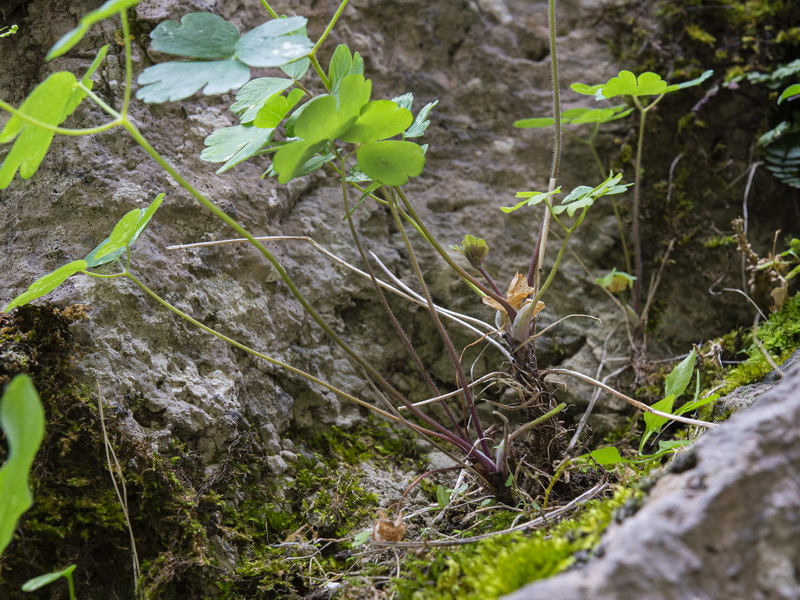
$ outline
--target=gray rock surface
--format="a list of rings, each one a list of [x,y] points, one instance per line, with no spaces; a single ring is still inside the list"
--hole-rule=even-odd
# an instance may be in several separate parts
[[[707,433],[684,456],[677,459],[667,475],[658,481],[638,513],[608,530],[596,554],[587,565],[534,584],[504,598],[508,600],[714,600],[722,599],[763,600],[795,600],[800,597],[800,427],[800,367],[795,366],[780,384],[721,427]]]

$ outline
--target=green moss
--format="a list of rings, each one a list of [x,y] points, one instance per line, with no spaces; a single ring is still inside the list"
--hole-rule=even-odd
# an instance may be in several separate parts
[[[611,498],[589,502],[576,517],[561,522],[547,530],[539,530],[528,536],[520,534],[500,535],[470,545],[417,558],[407,559],[406,564],[410,577],[395,581],[395,589],[400,600],[493,600],[518,589],[526,584],[561,572],[576,561],[576,553],[589,551],[596,546],[602,533],[611,521],[616,511],[637,494],[629,488],[619,487]]]

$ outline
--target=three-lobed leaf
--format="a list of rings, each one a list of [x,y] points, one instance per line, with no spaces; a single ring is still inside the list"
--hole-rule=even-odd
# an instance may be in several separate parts
[[[525,206],[532,206],[540,203],[550,196],[561,192],[561,188],[559,187],[550,192],[538,192],[532,191],[518,192],[516,195],[517,198],[524,198],[524,199],[512,207],[500,207],[501,210],[506,213],[511,213]]]
[[[425,105],[419,112],[411,125],[403,134],[403,139],[414,138],[422,136],[429,126],[430,124],[428,117],[432,109],[440,102],[436,100]]]
[[[196,12],[184,15],[179,23],[171,20],[161,22],[150,34],[152,48],[163,53],[207,60],[231,58],[235,52],[236,44],[240,38],[238,29],[217,15],[205,12]]]
[[[253,122],[261,109],[265,104],[280,94],[295,82],[291,79],[268,77],[252,79],[242,87],[236,95],[236,101],[230,107],[231,111],[239,117],[241,123],[245,124]]]
[[[221,173],[251,157],[263,147],[272,137],[274,129],[258,127],[252,124],[247,124],[222,128],[215,131],[204,140],[206,146],[199,157],[204,161],[217,163],[221,162],[226,163],[215,172]]]
[[[137,91],[137,98],[149,103],[157,103],[184,99],[200,91],[206,95],[220,94],[243,86],[250,80],[250,67],[282,67],[307,55],[313,46],[307,36],[298,32],[305,30],[306,20],[303,16],[269,20],[241,37],[236,27],[217,16],[209,13],[191,13],[182,17],[181,22],[165,21],[159,24],[151,34],[153,48],[162,52],[200,60],[166,62],[145,69],[137,80],[143,87]],[[247,114],[243,123],[251,122],[260,106],[254,107],[257,102],[269,100],[269,96],[243,99],[239,107]],[[294,78],[284,87],[273,92],[278,93],[290,85]],[[293,70],[293,76],[302,76]]]
[[[41,444],[44,433],[44,409],[29,375],[16,375],[7,386],[0,401],[0,425],[8,446],[7,459],[0,469],[0,530],[0,556],[10,543],[20,518],[32,505],[33,499],[29,484],[29,478],[33,462]]]
[[[362,144],[380,140],[395,136],[403,132],[412,124],[413,116],[411,112],[389,100],[376,100],[366,104],[351,127],[339,137],[342,141]]]

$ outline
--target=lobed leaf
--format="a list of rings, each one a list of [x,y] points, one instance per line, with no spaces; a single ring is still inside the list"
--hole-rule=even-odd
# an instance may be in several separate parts
[[[392,137],[405,131],[413,123],[413,116],[410,111],[389,100],[378,100],[369,102],[364,106],[354,124],[345,132],[339,136],[342,141],[361,144],[368,143]]]
[[[215,172],[219,174],[229,169],[254,155],[272,138],[274,128],[262,128],[250,124],[222,128],[215,131],[204,140],[205,147],[200,156],[201,160],[216,163],[223,162],[226,163]]]
[[[532,206],[540,203],[550,196],[561,192],[561,188],[559,187],[551,192],[536,192],[532,191],[522,192],[518,192],[516,195],[517,198],[526,198],[512,207],[501,207],[501,210],[506,213],[514,212],[525,205]]]
[[[256,127],[265,128],[276,128],[289,112],[300,100],[305,93],[299,89],[294,89],[286,97],[282,96],[277,96],[265,104],[259,111],[253,123]]]
[[[631,287],[636,279],[637,278],[625,272],[618,271],[614,267],[611,272],[601,278],[595,279],[595,283],[613,293],[619,293]]]
[[[604,85],[600,91],[601,98],[612,98],[620,95],[639,96],[661,95],[667,92],[668,84],[658,74],[651,72],[645,72],[638,76],[627,70],[622,70],[617,76],[612,78]]]
[[[155,65],[144,70],[138,78],[138,83],[145,86],[137,91],[136,97],[147,103],[160,103],[184,99],[198,92],[201,88],[204,95],[221,94],[240,87],[247,83],[250,77],[250,69],[238,60],[228,59],[227,60],[198,62],[191,61],[183,62],[168,62]]]
[[[6,143],[17,139],[0,167],[0,189],[7,188],[17,171],[23,179],[28,179],[36,173],[49,148],[55,134],[51,131],[34,125],[17,115],[12,115],[0,133],[0,143]],[[67,72],[58,72],[52,74],[35,88],[19,108],[20,112],[49,125],[58,126],[75,110],[87,93],[80,88],[74,74]],[[87,78],[92,73],[87,73],[84,80],[91,88],[91,83]]]
[[[17,375],[8,384],[0,400],[0,425],[8,446],[7,459],[0,469],[0,550],[0,556],[10,543],[20,518],[32,505],[33,499],[29,484],[30,471],[44,435],[44,411],[39,397],[29,375]]]
[[[27,290],[15,298],[2,311],[7,312],[18,306],[24,305],[49,293],[58,287],[71,276],[88,268],[88,263],[84,260],[77,260],[63,266],[56,270],[39,278],[30,285]]]
[[[128,9],[138,4],[139,0],[109,0],[98,8],[81,18],[78,26],[60,38],[47,54],[45,60],[49,61],[66,53],[79,42],[85,35],[90,27],[96,23]]]
[[[326,141],[311,141],[299,140],[282,147],[277,151],[273,160],[272,168],[278,176],[278,181],[283,184],[287,183],[294,178],[308,173],[308,163],[316,153],[322,150],[326,145]]]
[[[313,47],[313,43],[304,35],[288,35],[306,26],[307,18],[299,16],[285,18],[273,19],[259,26],[242,36],[236,44],[235,49],[237,58],[251,67],[279,67],[306,56]]]
[[[390,140],[388,141],[377,141],[361,145],[357,151],[357,158],[360,169],[375,181],[390,186],[401,186],[408,182],[409,177],[417,177],[422,171],[425,164],[424,151],[420,146],[412,142]]]
[[[602,89],[604,84],[590,85],[579,83],[574,83],[569,87],[577,93],[584,95],[596,96],[597,92]]]
[[[328,73],[329,83],[330,89],[333,94],[337,93],[344,78],[354,74],[363,75],[364,69],[363,60],[357,51],[352,56],[349,49],[345,44],[341,44],[336,48],[329,64]]]
[[[156,50],[163,53],[201,59],[228,59],[234,56],[236,43],[241,38],[237,28],[217,15],[206,12],[194,12],[183,16],[180,23],[170,20],[161,22],[151,33],[152,47]]]
[[[251,80],[242,87],[236,95],[236,102],[230,106],[231,111],[238,116],[243,125],[254,121],[260,109],[267,103],[294,83],[292,79],[265,77]]]

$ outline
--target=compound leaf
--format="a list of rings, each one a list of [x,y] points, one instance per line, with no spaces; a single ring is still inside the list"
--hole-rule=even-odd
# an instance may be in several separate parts
[[[39,397],[29,375],[16,375],[6,388],[0,401],[0,425],[8,445],[8,457],[0,469],[0,548],[0,556],[10,543],[20,517],[30,508],[33,502],[32,492],[29,487],[29,478],[33,462],[43,439],[44,431],[44,411]]]
[[[183,16],[180,23],[170,20],[161,22],[151,33],[152,47],[156,50],[163,53],[201,59],[225,59],[233,57],[236,43],[241,37],[236,27],[215,14],[204,12],[195,12]]]
[[[367,143],[392,137],[405,131],[413,121],[413,116],[410,111],[389,100],[375,100],[366,104],[355,122],[347,131],[339,136],[342,141],[353,143]]]
[[[295,16],[286,18],[274,19],[259,26],[242,36],[236,44],[235,48],[237,58],[251,67],[279,67],[306,56],[313,47],[313,43],[304,35],[287,35],[305,27],[307,21],[305,17]]]
[[[54,132],[34,125],[17,115],[13,115],[0,133],[0,143],[5,143],[17,138],[13,146],[0,167],[0,189],[6,188],[11,182],[18,169],[22,179],[28,179],[37,171],[52,142]],[[19,108],[20,112],[49,125],[57,126],[64,122],[85,96],[85,92],[77,86],[77,80],[74,75],[68,72],[56,72],[38,85]]]
[[[233,113],[238,115],[241,123],[246,124],[254,121],[259,111],[265,104],[294,83],[292,79],[268,77],[254,79],[245,84],[236,95],[236,102],[229,107]]]
[[[362,145],[357,151],[357,158],[360,169],[374,180],[385,185],[398,186],[404,185],[410,177],[418,176],[423,170],[425,163],[424,151],[420,146],[412,142],[390,140],[388,141],[377,141]]]
[[[26,291],[15,298],[4,308],[4,312],[7,312],[18,306],[24,305],[49,293],[58,287],[71,276],[78,272],[85,270],[89,266],[85,260],[78,260],[67,264],[52,272],[36,280],[28,287]]]
[[[272,137],[274,128],[261,128],[250,124],[222,128],[215,131],[205,139],[206,148],[202,151],[200,158],[205,161],[215,163],[224,162],[225,164],[216,171],[221,173],[249,158],[261,149]]]
[[[100,7],[81,18],[78,26],[60,38],[47,54],[45,60],[49,61],[67,52],[82,39],[92,25],[138,4],[139,0],[109,0]]]
[[[155,65],[144,70],[139,77],[138,83],[145,86],[137,91],[137,98],[147,103],[159,103],[184,99],[192,95],[202,88],[203,95],[221,94],[237,88],[247,83],[250,77],[249,67],[236,60],[228,59],[227,60],[200,62],[168,62]]]

